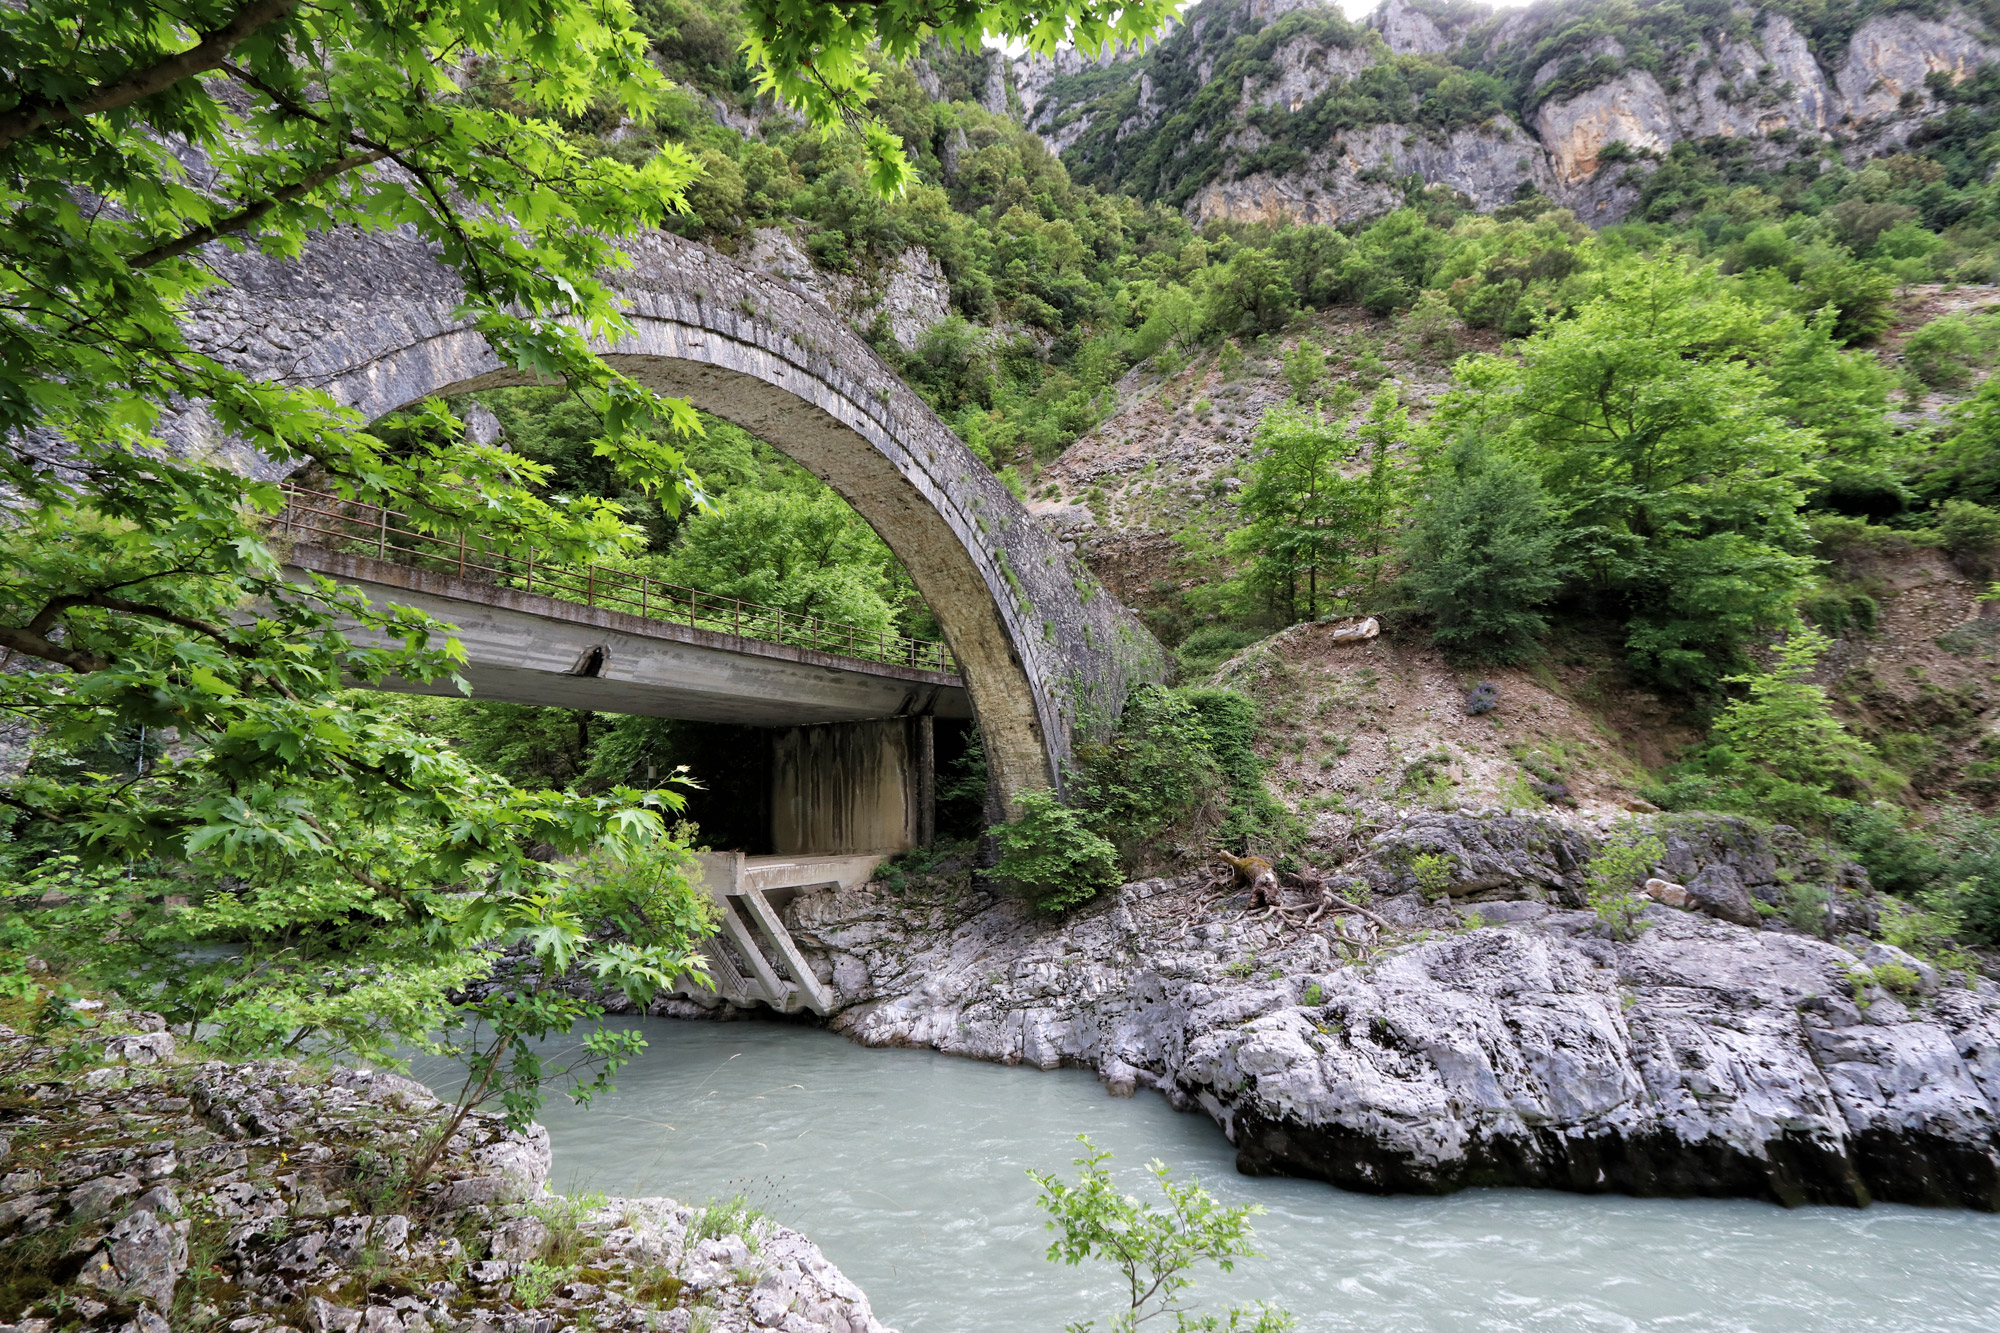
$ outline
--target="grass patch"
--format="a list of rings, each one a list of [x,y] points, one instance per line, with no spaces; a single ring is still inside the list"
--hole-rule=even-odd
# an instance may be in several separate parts
[[[768,1215],[748,1202],[744,1196],[738,1195],[726,1201],[711,1201],[696,1213],[690,1224],[688,1234],[691,1243],[706,1239],[719,1239],[731,1235],[740,1236],[751,1253],[757,1253],[759,1249],[756,1231],[757,1224],[768,1219]]]
[[[597,1240],[584,1231],[584,1224],[588,1217],[607,1203],[606,1195],[595,1193],[576,1197],[559,1196],[529,1205],[526,1211],[544,1224],[550,1234],[542,1249],[541,1258],[551,1264],[567,1268],[575,1266],[586,1253],[597,1246]]]

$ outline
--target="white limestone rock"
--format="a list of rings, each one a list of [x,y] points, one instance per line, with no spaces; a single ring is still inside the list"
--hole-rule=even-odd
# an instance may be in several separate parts
[[[996,1062],[1095,1068],[1115,1095],[1155,1085],[1178,1106],[1203,1108],[1236,1143],[1243,1170],[1309,1175],[1365,1191],[1434,1191],[1483,1184],[1858,1204],[1874,1199],[2000,1209],[2000,986],[1943,985],[1931,996],[1852,995],[1858,954],[1834,942],[1656,905],[1644,911],[1636,940],[1616,942],[1591,913],[1571,909],[1593,831],[1549,818],[1434,816],[1386,833],[1346,873],[1386,894],[1402,889],[1411,850],[1450,844],[1457,854],[1455,894],[1525,888],[1541,899],[1469,906],[1489,924],[1469,931],[1453,906],[1425,907],[1411,891],[1375,900],[1376,915],[1418,926],[1361,945],[1331,919],[1267,938],[1237,907],[1203,908],[1197,880],[1135,882],[1089,909],[1052,922],[993,892],[906,899],[868,888],[803,896],[787,910],[794,935],[835,980],[840,1005],[831,1025],[867,1045],[924,1047]],[[1801,839],[1699,821],[1669,821],[1671,872],[1750,896],[1783,872],[1805,882],[1837,871]]]

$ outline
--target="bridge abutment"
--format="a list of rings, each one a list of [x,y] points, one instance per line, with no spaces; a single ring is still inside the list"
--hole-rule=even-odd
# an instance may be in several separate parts
[[[772,733],[770,747],[772,849],[778,855],[886,852],[904,850],[930,842],[935,826],[934,746],[929,716],[793,727]]]

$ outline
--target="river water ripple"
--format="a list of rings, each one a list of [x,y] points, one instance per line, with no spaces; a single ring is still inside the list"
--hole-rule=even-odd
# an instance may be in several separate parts
[[[740,1195],[807,1234],[867,1292],[881,1321],[906,1333],[1058,1333],[1069,1320],[1111,1316],[1116,1290],[1105,1273],[1052,1266],[1028,1168],[1067,1170],[1080,1132],[1111,1152],[1130,1189],[1144,1195],[1143,1163],[1155,1156],[1230,1202],[1258,1202],[1269,1212],[1255,1221],[1262,1257],[1201,1281],[1196,1292],[1212,1302],[1271,1298],[1295,1312],[1305,1333],[1511,1333],[1515,1330],[1670,1330],[1674,1333],[1993,1333],[2000,1328],[2000,1217],[1901,1208],[1785,1210],[1759,1203],[1586,1197],[1536,1191],[1476,1190],[1444,1198],[1368,1198],[1310,1182],[1239,1177],[1230,1147],[1207,1117],[1175,1113],[1155,1094],[1112,1100],[1090,1073],[1006,1068],[916,1051],[869,1051],[821,1030],[783,1024],[641,1021],[651,1049],[619,1077],[619,1092],[586,1111],[553,1102],[541,1117],[553,1135],[557,1190],[700,1200]]]

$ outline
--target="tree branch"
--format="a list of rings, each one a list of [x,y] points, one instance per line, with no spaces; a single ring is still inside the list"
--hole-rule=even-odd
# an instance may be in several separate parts
[[[380,160],[389,155],[385,150],[352,154],[325,165],[294,184],[282,187],[256,203],[206,226],[193,229],[180,237],[133,256],[128,262],[132,269],[142,269],[185,254],[221,236],[246,229],[278,205],[296,200],[340,174]]]
[[[285,17],[297,6],[298,0],[247,0],[221,28],[204,35],[194,47],[166,58],[147,68],[132,70],[82,100],[67,104],[55,104],[34,98],[0,114],[0,150],[54,122],[76,119],[121,107],[169,89],[178,82],[219,66],[231,51],[256,32]]]
[[[65,647],[32,630],[0,625],[0,646],[14,652],[67,667],[80,673],[88,673],[102,670],[110,665],[110,659],[82,650]]]
[[[70,605],[89,606],[159,620],[218,641],[233,652],[240,651],[239,647],[229,642],[226,630],[217,625],[155,606],[97,593],[93,593],[67,600]]]
[[[0,646],[83,672],[103,670],[114,662],[110,657],[63,646],[46,637],[48,632],[65,611],[84,605],[162,621],[214,640],[235,656],[249,656],[247,650],[231,641],[223,627],[156,606],[94,592],[50,599],[25,627],[0,626]],[[291,695],[282,682],[272,681],[281,692]]]

